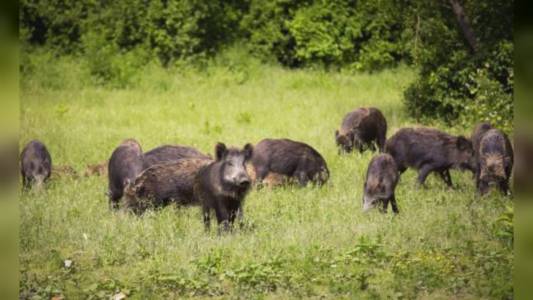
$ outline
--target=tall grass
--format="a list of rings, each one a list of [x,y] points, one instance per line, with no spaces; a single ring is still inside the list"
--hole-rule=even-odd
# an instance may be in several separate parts
[[[453,172],[454,190],[447,189],[437,178],[430,177],[426,189],[415,189],[416,172],[406,171],[396,191],[401,214],[362,213],[361,204],[364,175],[372,153],[338,156],[333,134],[346,112],[361,106],[375,106],[382,110],[389,124],[389,136],[399,128],[413,123],[406,117],[401,102],[402,92],[415,78],[413,70],[403,67],[371,74],[350,74],[283,69],[276,66],[262,65],[253,59],[230,53],[199,69],[184,67],[165,70],[151,63],[135,73],[136,78],[122,89],[94,83],[84,63],[72,58],[55,59],[41,52],[28,56],[21,84],[21,145],[33,138],[41,139],[49,148],[55,164],[69,164],[81,172],[87,164],[106,160],[122,138],[137,138],[145,150],[167,143],[191,145],[211,154],[217,141],[239,146],[268,137],[284,137],[306,142],[323,154],[331,173],[330,181],[323,187],[265,189],[251,192],[245,202],[246,228],[224,236],[204,233],[199,208],[167,208],[146,213],[143,217],[109,211],[105,195],[106,179],[97,177],[53,180],[43,193],[27,192],[22,194],[20,208],[20,236],[21,296],[48,298],[54,295],[64,295],[69,299],[85,298],[105,299],[122,291],[132,299],[201,297],[284,298],[307,297],[345,298],[511,298],[513,253],[507,233],[513,230],[505,221],[512,217],[511,202],[495,193],[483,199],[475,197],[471,175]],[[467,133],[461,128],[440,128],[456,133]],[[69,269],[64,266],[64,260],[74,261]]]

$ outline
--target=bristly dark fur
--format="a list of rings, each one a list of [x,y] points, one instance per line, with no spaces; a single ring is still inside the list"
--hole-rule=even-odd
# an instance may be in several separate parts
[[[398,167],[399,172],[402,173],[409,167],[419,170],[418,183],[423,185],[428,174],[432,172],[437,172],[447,185],[451,188],[452,184],[449,169],[466,169],[474,172],[476,166],[471,142],[462,136],[453,136],[435,129],[427,128],[402,128],[387,141],[386,146],[386,152],[390,154],[394,159]]]
[[[379,151],[383,153],[386,139],[387,125],[386,119],[378,108],[370,107],[368,108],[360,108],[347,114],[343,120],[340,129],[335,131],[335,138],[339,151],[350,152],[355,149],[361,152],[368,148],[374,151],[375,149],[374,142],[378,147]]]
[[[488,192],[490,184],[494,183],[498,184],[500,191],[505,195],[510,194],[510,188],[509,183],[512,171],[514,160],[514,155],[511,143],[508,137],[504,133],[497,129],[490,129],[479,134],[479,144],[476,155],[477,162],[476,177],[476,185],[480,194],[483,195]]]
[[[25,146],[21,153],[20,169],[24,188],[29,188],[33,183],[41,184],[48,180],[51,174],[52,166],[52,159],[48,150],[44,144],[37,140],[32,140]]]
[[[195,158],[190,159],[185,159],[154,165],[140,173],[134,182],[126,186],[124,194],[125,194],[124,209],[130,209],[141,215],[146,209],[162,207],[170,204],[183,205],[197,205],[199,204],[193,193],[194,181],[197,174],[200,169],[213,161],[211,159]]]
[[[287,139],[264,139],[255,146],[251,162],[253,166],[257,184],[261,183],[272,174],[276,174],[277,177],[287,179],[282,182],[298,181],[301,186],[305,186],[310,181],[321,186],[329,179],[329,171],[326,162],[318,151],[307,144]]]
[[[200,169],[196,176],[194,184],[194,195],[202,205],[205,228],[209,231],[210,223],[210,214],[211,210],[215,211],[218,224],[223,226],[224,230],[228,231],[233,224],[236,218],[241,219],[243,214],[242,208],[246,194],[249,191],[251,180],[246,170],[245,164],[252,157],[253,148],[250,144],[246,144],[242,150],[234,148],[227,149],[224,144],[218,143],[215,148],[216,160]],[[238,177],[233,181],[226,180],[226,173],[231,164],[231,168],[236,168]],[[241,164],[236,166],[234,162],[238,162]]]
[[[134,181],[137,176],[143,169],[143,162],[142,149],[139,143],[133,139],[127,139],[120,144],[113,152],[109,160],[108,167],[109,204],[112,209],[118,208],[118,201],[122,198],[124,189],[127,183]]]
[[[180,159],[189,158],[212,159],[211,157],[207,155],[192,147],[187,146],[175,145],[164,145],[155,148],[149,151],[144,153],[143,157],[144,163],[143,167],[146,169],[154,165],[178,160]]]
[[[391,205],[394,213],[399,213],[395,197],[395,188],[399,179],[399,173],[394,159],[388,154],[379,154],[370,161],[367,172],[364,186],[363,205],[363,209],[368,209],[381,203],[382,205],[381,211],[386,213],[389,202]]]

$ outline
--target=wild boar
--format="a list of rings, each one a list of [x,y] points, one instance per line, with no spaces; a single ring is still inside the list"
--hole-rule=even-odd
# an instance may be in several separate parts
[[[369,108],[360,108],[347,114],[343,120],[340,129],[335,131],[335,138],[339,151],[350,152],[356,149],[361,153],[367,149],[375,150],[374,142],[378,147],[380,152],[384,151],[385,144],[386,140],[387,124],[386,120],[382,113],[377,108],[371,107]]]
[[[211,163],[212,159],[193,158],[191,159],[183,159],[161,164],[157,164],[141,172],[135,180],[126,186],[125,190],[124,209],[130,209],[138,214],[142,214],[146,209],[162,207],[172,204],[180,205],[194,205],[198,204],[193,192],[194,180],[199,169]]]
[[[99,163],[87,165],[86,170],[85,168],[84,175],[86,177],[93,176],[103,176],[107,174],[108,174],[108,162],[107,160]]]
[[[490,184],[494,183],[498,184],[501,192],[505,195],[510,194],[509,181],[511,176],[514,160],[514,156],[512,146],[510,141],[506,134],[497,129],[490,129],[482,135],[479,143],[479,147],[477,155],[478,159],[478,163],[476,173],[476,184],[479,192],[482,196],[488,192]]]
[[[164,163],[186,158],[190,158],[213,159],[207,155],[202,153],[198,150],[192,147],[176,145],[164,145],[155,148],[145,153],[144,154],[144,163],[143,167],[146,169],[156,164]]]
[[[434,172],[438,173],[448,187],[452,187],[452,182],[449,170],[452,169],[468,170],[475,173],[476,164],[472,144],[469,140],[462,136],[453,136],[435,129],[427,128],[402,128],[387,141],[385,151],[393,157],[397,165],[399,172],[402,173],[409,167],[413,168],[418,170],[418,184],[424,185],[425,180],[429,173]]]
[[[52,158],[46,146],[41,142],[37,140],[32,140],[24,147],[21,153],[21,160],[20,169],[24,188],[29,188],[34,185],[39,188],[41,188],[51,175],[52,165]]]
[[[399,179],[399,174],[397,166],[392,156],[388,154],[380,154],[374,157],[373,157],[368,166],[364,187],[363,204],[363,211],[367,211],[370,209],[382,204],[381,212],[386,212],[389,202],[394,213],[399,213],[395,196],[395,189]]]
[[[110,207],[117,210],[119,201],[122,197],[125,186],[136,179],[137,175],[143,170],[143,159],[141,146],[135,139],[127,139],[122,142],[113,152],[109,160],[108,169],[108,185],[109,189],[108,194]]]
[[[309,181],[322,186],[329,178],[329,171],[326,163],[320,153],[307,144],[287,139],[264,139],[255,146],[251,160],[257,183],[260,184],[267,178],[275,178],[279,179],[283,178],[283,182],[288,181],[295,180],[302,186],[306,186]]]
[[[210,227],[210,212],[214,209],[219,227],[219,234],[222,226],[223,231],[229,231],[234,222],[235,218],[242,220],[243,214],[242,209],[245,197],[251,186],[251,180],[246,170],[245,164],[252,156],[254,147],[250,144],[246,144],[243,149],[231,148],[228,149],[224,143],[218,143],[215,148],[215,154],[216,160],[208,165],[200,169],[195,179],[194,188],[194,194],[202,206],[204,224],[207,231]]]

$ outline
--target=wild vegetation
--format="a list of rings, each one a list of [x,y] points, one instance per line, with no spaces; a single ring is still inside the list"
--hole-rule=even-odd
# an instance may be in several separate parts
[[[494,192],[482,198],[476,196],[472,173],[451,172],[455,188],[449,190],[439,178],[429,176],[426,188],[415,188],[416,173],[410,170],[402,175],[396,193],[400,214],[362,213],[363,181],[372,153],[338,155],[334,133],[346,113],[360,106],[378,106],[389,124],[388,137],[402,127],[424,124],[455,134],[469,135],[476,122],[489,121],[507,133],[513,133],[513,58],[512,27],[514,1],[493,0],[405,1],[235,0],[227,1],[185,0],[179,1],[147,0],[116,1],[24,0],[20,1],[20,83],[21,107],[20,146],[37,137],[47,145],[54,165],[70,165],[81,175],[87,165],[105,161],[124,138],[136,138],[146,151],[163,144],[190,145],[212,155],[217,141],[241,147],[267,137],[288,138],[309,143],[324,156],[332,177],[324,187],[285,187],[252,191],[245,201],[245,227],[228,234],[204,233],[199,207],[169,207],[139,216],[108,210],[106,177],[54,177],[43,191],[23,191],[20,200],[20,294],[22,299],[49,299],[55,295],[71,299],[105,299],[122,294],[131,299],[160,299],[193,297],[244,298],[300,298],[307,297],[381,299],[513,298],[513,201]]]
[[[470,173],[451,172],[456,187],[450,191],[437,176],[428,178],[428,188],[415,189],[416,173],[408,170],[402,177],[396,192],[400,215],[362,212],[363,183],[367,165],[373,154],[369,152],[338,156],[333,133],[346,112],[356,107],[373,105],[381,109],[389,123],[388,137],[401,127],[415,125],[402,108],[403,89],[415,80],[417,72],[403,65],[369,74],[287,69],[264,64],[235,50],[223,53],[203,68],[165,68],[149,64],[138,71],[131,86],[118,89],[95,82],[87,65],[71,57],[54,58],[47,52],[33,53],[25,66],[32,72],[24,74],[21,83],[21,145],[36,136],[47,144],[56,165],[71,165],[81,174],[87,164],[104,161],[123,138],[134,137],[140,141],[145,151],[165,143],[190,145],[212,154],[216,141],[241,146],[247,142],[256,143],[264,137],[286,137],[307,142],[323,154],[332,176],[324,187],[289,187],[251,191],[244,206],[246,227],[218,237],[215,230],[205,234],[199,207],[167,208],[142,215],[110,212],[105,195],[107,183],[104,177],[61,178],[50,182],[45,192],[23,192],[20,201],[20,291],[22,298],[45,299],[58,295],[71,299],[104,299],[122,293],[133,299],[160,299],[193,297],[294,298],[300,297],[353,298],[483,298],[512,299],[513,249],[513,203],[495,192],[484,198],[476,197],[473,179]],[[469,134],[472,129],[435,122],[431,125],[456,134]]]

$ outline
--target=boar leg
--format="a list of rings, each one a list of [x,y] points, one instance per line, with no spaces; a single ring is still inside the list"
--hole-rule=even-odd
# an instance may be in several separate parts
[[[381,132],[378,134],[377,143],[379,150],[380,153],[386,152],[384,151],[386,140],[386,134],[385,132]]]
[[[508,179],[503,179],[505,180],[501,180],[499,183],[500,190],[504,196],[506,196],[510,194],[509,183],[508,184]]]
[[[485,180],[480,180],[479,183],[478,187],[478,191],[481,196],[485,195],[488,191],[489,190],[489,186],[488,182],[484,181]]]
[[[210,229],[210,211],[209,207],[208,207],[204,205],[202,208],[203,215],[203,219],[205,230],[206,231],[208,232]]]
[[[223,231],[229,231],[230,227],[229,225],[230,215],[227,209],[227,208],[222,205],[218,205],[215,210],[216,215],[219,228],[219,234],[222,226]]]
[[[391,204],[392,209],[395,214],[398,214],[399,212],[397,205],[396,198],[395,200],[395,195],[393,194],[389,200]]]
[[[431,165],[425,165],[420,168],[418,178],[418,185],[420,186],[424,186],[425,182],[426,179],[429,174],[429,173],[433,171],[433,169]]]
[[[442,171],[438,173],[442,179],[447,185],[449,188],[453,187],[451,179],[451,177],[450,173],[448,169]]]

